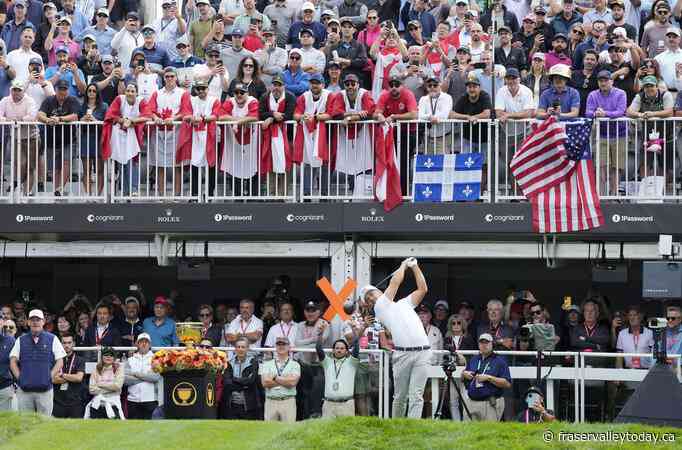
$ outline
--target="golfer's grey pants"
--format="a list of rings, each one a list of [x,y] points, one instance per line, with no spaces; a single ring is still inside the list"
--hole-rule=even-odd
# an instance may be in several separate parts
[[[24,411],[35,412],[49,416],[52,416],[53,406],[53,390],[51,389],[45,392],[25,392],[18,388],[17,394],[19,411]]]
[[[392,407],[392,417],[405,417],[406,406],[410,405],[407,416],[411,418],[421,418],[424,402],[423,396],[425,384],[428,376],[428,371],[430,364],[431,350],[410,352],[394,351],[392,355],[393,374],[394,382],[394,397]]]
[[[10,386],[0,390],[0,411],[5,411],[12,410],[16,407],[16,403],[14,402],[15,396],[14,387]]]

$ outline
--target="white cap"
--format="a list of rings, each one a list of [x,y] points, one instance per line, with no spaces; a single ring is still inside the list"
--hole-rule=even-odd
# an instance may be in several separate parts
[[[38,309],[34,309],[30,311],[28,317],[30,319],[35,317],[40,319],[44,320],[44,315],[42,311]]]
[[[138,337],[137,336],[136,343],[140,341],[145,339],[151,343],[151,336],[147,333],[141,333]]]
[[[492,336],[488,333],[484,333],[480,335],[478,340],[479,342],[483,340],[491,342],[493,342],[493,340]]]
[[[363,301],[365,300],[365,296],[371,291],[379,289],[372,285],[367,285],[360,289],[360,297]]]
[[[624,27],[616,27],[612,32],[613,36],[617,35],[623,37],[627,37],[627,32]]]
[[[293,54],[297,54],[302,57],[303,56],[303,52],[298,48],[293,48],[289,50],[289,55]]]
[[[669,34],[676,34],[678,37],[682,35],[681,31],[679,28],[675,27],[669,27],[666,31],[666,35]]]
[[[311,2],[306,2],[302,4],[301,11],[303,11],[310,10],[315,11],[315,5]]]
[[[449,311],[449,303],[445,300],[440,300],[436,302],[434,306],[434,309],[438,308],[439,306],[443,306],[445,309]]]

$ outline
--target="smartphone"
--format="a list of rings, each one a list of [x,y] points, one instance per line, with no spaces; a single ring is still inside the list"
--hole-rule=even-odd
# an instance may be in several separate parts
[[[535,392],[531,392],[526,398],[526,403],[528,407],[529,408],[530,408],[536,403],[540,400],[540,395]]]
[[[137,64],[138,67],[145,67],[145,61],[143,60],[139,60]]]
[[[474,69],[485,69],[485,63],[480,62],[478,63],[474,63],[473,66]]]
[[[138,286],[137,284],[133,284],[129,286],[129,290],[132,291],[138,291]]]

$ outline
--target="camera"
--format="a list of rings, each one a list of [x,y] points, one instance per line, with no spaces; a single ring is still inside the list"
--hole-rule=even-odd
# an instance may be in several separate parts
[[[647,323],[647,327],[651,329],[657,329],[655,330],[666,328],[667,326],[667,322],[666,318],[650,318]]]
[[[442,368],[447,375],[450,376],[456,371],[457,365],[457,353],[452,351],[444,355],[442,364]]]

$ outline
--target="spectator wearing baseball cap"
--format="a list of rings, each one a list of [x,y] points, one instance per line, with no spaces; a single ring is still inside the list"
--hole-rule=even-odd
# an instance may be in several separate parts
[[[517,68],[512,67],[507,69],[504,80],[504,85],[497,92],[495,103],[496,116],[500,121],[500,128],[502,132],[500,137],[501,147],[499,157],[504,161],[509,162],[516,149],[520,147],[525,135],[525,131],[523,126],[518,126],[518,123],[510,123],[509,120],[513,120],[532,119],[535,115],[535,103],[533,97],[533,92],[528,87],[521,84],[520,73]],[[505,163],[504,167],[507,167],[507,163]]]
[[[316,9],[314,4],[310,2],[305,2],[301,7],[301,20],[293,22],[288,31],[287,43],[291,45],[294,48],[301,48],[300,35],[301,29],[309,29],[313,32],[314,42],[313,46],[316,48],[320,48],[326,40],[327,36],[327,31],[325,26],[318,21],[314,21],[315,11]]]
[[[550,23],[554,34],[561,33],[568,36],[574,24],[578,23],[582,24],[583,20],[583,16],[576,10],[574,0],[564,0],[561,13],[555,15],[552,19]]]
[[[427,143],[428,151],[437,153],[442,151],[445,145],[446,137],[451,132],[451,127],[439,123],[449,118],[453,108],[453,100],[451,96],[441,90],[439,80],[434,76],[430,76],[424,82],[427,93],[419,99],[418,106],[418,119],[429,121],[432,125],[427,131],[428,138]]]
[[[492,106],[490,95],[481,88],[481,79],[475,73],[470,72],[465,82],[467,92],[455,103],[451,117],[467,121],[462,128],[462,133],[464,137],[463,145],[472,149],[467,151],[481,151],[485,156],[487,141],[487,126],[481,126],[477,124],[470,125],[469,120],[473,117],[484,119],[489,117]]]
[[[45,322],[44,315],[41,310],[35,309],[29,312],[28,319],[30,330],[15,341],[10,354],[10,369],[18,386],[17,397],[19,411],[35,412],[49,416],[53,413],[53,389],[51,373],[60,373],[63,367],[63,360],[66,355],[64,348],[56,336],[43,330]]]
[[[422,0],[418,0],[413,3],[407,2],[402,8],[400,15],[400,17],[403,23],[407,24],[412,21],[419,21],[421,26],[422,36],[431,37],[436,31],[436,21],[432,13],[427,10],[429,3]]]
[[[175,44],[181,37],[186,36],[187,28],[187,24],[182,15],[182,11],[179,6],[180,0],[161,0],[162,11],[162,15],[150,24],[156,31],[156,42],[166,48],[170,61],[175,60],[179,55]]]
[[[60,17],[69,19],[72,28],[71,29],[73,36],[79,36],[87,27],[92,18],[94,11],[94,5],[89,5],[85,6],[88,10],[89,18],[84,15],[83,5],[76,6],[76,0],[69,2],[62,1],[62,9],[59,13]]]
[[[522,48],[517,48],[512,46],[512,33],[511,28],[505,26],[498,29],[499,45],[495,48],[494,53],[495,62],[504,66],[506,69],[515,68],[519,71],[525,71],[528,67],[528,61],[525,53]]]
[[[341,33],[341,39],[337,44],[325,46],[325,55],[329,61],[333,60],[342,66],[342,77],[349,73],[354,73],[361,79],[366,79],[368,73],[364,70],[368,62],[367,51],[368,47],[366,47],[353,38],[356,30],[356,26],[352,18],[348,17],[342,17],[340,21]]]
[[[57,81],[62,80],[66,81],[69,86],[69,95],[76,97],[84,94],[86,86],[85,81],[85,74],[78,67],[75,63],[72,52],[75,48],[72,46],[60,46],[53,49],[55,56],[54,63],[48,66],[45,73],[45,79],[49,81],[56,86]],[[72,41],[79,52],[79,45]]]
[[[238,71],[238,68],[242,60],[247,57],[254,57],[254,53],[243,47],[244,32],[241,28],[233,27],[230,34],[232,43],[231,47],[224,48],[221,50],[220,57],[230,77],[234,78]]]
[[[512,41],[515,43],[520,42],[523,50],[526,55],[532,54],[535,51],[544,51],[544,45],[538,50],[533,50],[535,46],[535,29],[536,25],[535,16],[532,12],[529,13],[521,19],[521,27],[519,31],[513,35]]]
[[[151,343],[153,347],[159,347],[176,346],[180,344],[176,333],[176,323],[172,318],[167,317],[169,305],[169,301],[163,296],[157,296],[154,302],[154,316],[146,318],[143,323],[143,330],[151,337]]]
[[[682,88],[682,82],[677,74],[679,71],[678,67],[682,62],[682,49],[680,49],[680,44],[682,35],[682,31],[676,26],[670,26],[666,32],[666,50],[659,54],[654,58],[659,64],[661,73],[661,77],[671,91],[676,91]]]
[[[479,354],[472,357],[468,362],[462,374],[462,378],[467,385],[467,389],[462,393],[472,418],[465,414],[464,420],[483,421],[500,421],[505,407],[505,402],[503,397],[504,389],[511,389],[511,377],[508,365],[505,358],[498,356],[493,350],[493,337],[488,333],[484,333],[479,336],[478,341]]]
[[[608,5],[611,10],[613,22],[608,25],[607,30],[608,34],[611,35],[614,29],[619,27],[625,29],[627,37],[636,43],[638,42],[639,28],[639,20],[636,27],[627,22],[630,17],[630,12],[628,7],[626,18],[626,8],[624,0],[608,0]]]
[[[82,54],[80,44],[72,39],[73,32],[72,29],[72,21],[68,16],[58,19],[56,33],[52,40],[46,40],[45,45],[48,56],[48,66],[54,66],[57,62],[56,51],[65,47],[68,51],[68,60],[75,63]]]
[[[295,356],[301,365],[302,374],[310,381],[300,387],[298,395],[299,401],[303,409],[302,418],[320,417],[322,413],[322,404],[324,385],[324,372],[318,357],[315,353],[299,353]],[[322,312],[319,302],[310,299],[304,306],[304,314],[305,320],[297,324],[295,341],[298,348],[315,348],[319,339],[325,348],[331,346],[329,323],[321,317]]]
[[[74,38],[78,42],[83,42],[85,36],[90,35],[94,36],[98,46],[99,53],[103,55],[112,55],[112,41],[117,32],[111,27],[108,24],[110,14],[107,8],[99,8],[95,13],[95,21],[94,25],[88,26],[78,35]]]
[[[501,28],[506,28],[510,34],[519,31],[519,24],[515,13],[508,10],[503,0],[492,0],[490,5],[485,12],[480,18],[480,23],[484,30],[490,29],[493,25],[493,15],[497,17],[495,20],[498,34]],[[502,15],[502,24],[499,24],[499,15]]]
[[[137,350],[132,356],[128,358],[125,364],[125,384],[128,388],[127,391],[128,419],[142,419],[147,420],[151,419],[152,413],[158,405],[156,397],[157,382],[161,380],[161,376],[152,370],[152,365],[153,353],[151,350],[151,336],[146,333],[141,333],[136,339],[135,343]]]
[[[86,405],[84,418],[103,419],[123,419],[124,415],[121,403],[121,394],[124,382],[125,370],[124,365],[116,362],[116,353],[112,347],[103,347],[101,350],[101,360],[96,366],[90,377],[89,386],[89,393],[93,396],[91,401]]]
[[[130,66],[133,51],[144,44],[144,39],[140,29],[140,22],[138,13],[131,12],[124,16],[126,19],[123,27],[115,35],[111,42],[112,51],[116,51],[118,59],[126,74],[131,73]],[[112,12],[112,20],[114,20],[114,15]]]
[[[35,33],[37,25],[31,22],[27,15],[27,0],[19,0],[14,2],[13,7],[16,12],[12,17],[8,16],[0,34],[0,38],[5,42],[7,52],[13,51],[21,46],[21,37],[22,31],[26,28],[31,28]]]
[[[141,51],[145,55],[145,60],[151,71],[156,73],[161,77],[163,74],[163,70],[170,65],[171,61],[165,47],[157,43],[156,38],[156,30],[150,25],[144,25],[141,30],[144,42],[142,46],[136,48],[133,52]],[[130,67],[132,68],[132,63]]]
[[[17,16],[17,5],[22,5],[24,8],[23,16],[35,27],[39,26],[43,20],[43,13],[44,9],[43,0],[25,0],[17,1],[15,0],[11,6],[7,6],[7,15],[6,20],[7,22],[14,21]]]
[[[38,106],[33,99],[25,94],[26,87],[26,83],[20,80],[15,80],[9,83],[10,87],[8,90],[9,95],[3,97],[0,101],[0,118],[4,121],[35,121]],[[28,153],[23,153],[22,158],[28,157]]]
[[[263,48],[256,51],[255,56],[261,67],[261,77],[266,86],[270,87],[274,75],[280,74],[285,70],[287,63],[287,51],[277,45],[276,31],[272,28],[264,28],[262,34],[265,44]]]
[[[305,72],[311,75],[316,73],[319,74],[323,73],[326,66],[326,58],[324,53],[320,50],[314,47],[314,36],[312,30],[305,28],[300,31],[299,39],[301,43],[300,51],[302,56],[301,65],[301,69]]]
[[[545,69],[550,70],[555,64],[564,64],[570,67],[572,66],[572,60],[568,53],[568,45],[569,41],[566,35],[562,33],[557,33],[552,37],[551,42],[552,50],[545,54]]]

